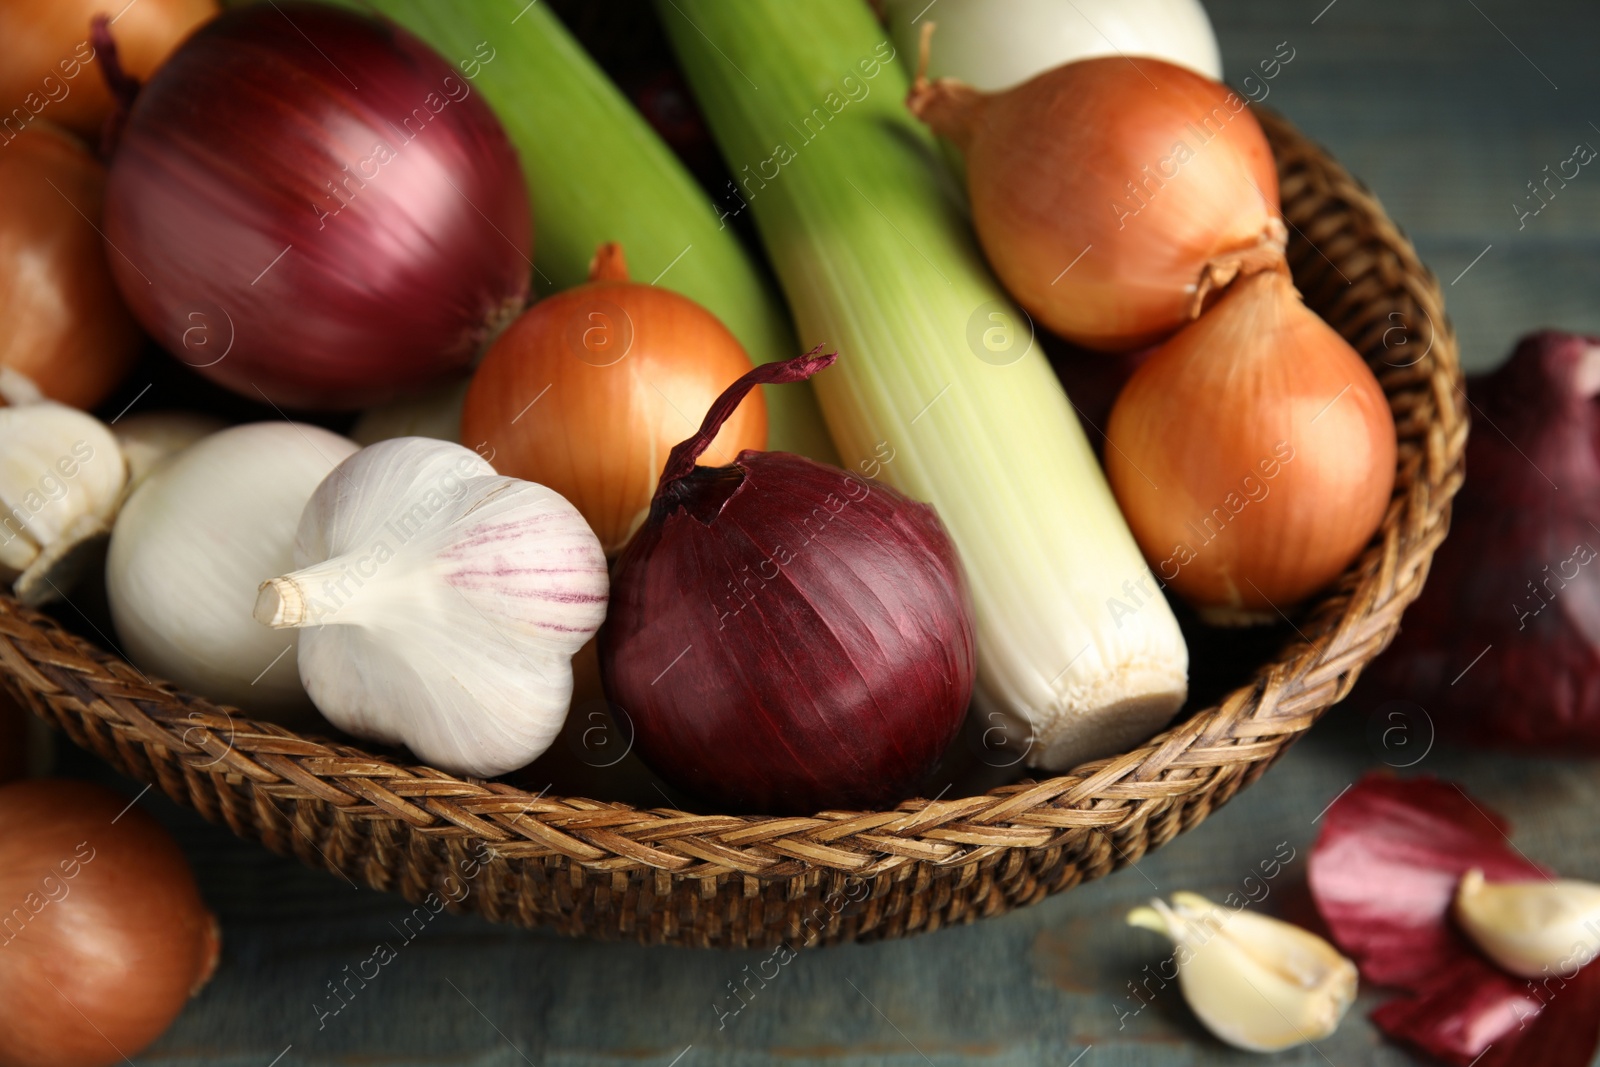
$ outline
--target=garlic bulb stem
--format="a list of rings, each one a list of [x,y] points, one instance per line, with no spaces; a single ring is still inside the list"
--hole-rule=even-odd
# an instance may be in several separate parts
[[[260,586],[253,614],[257,621],[276,628],[291,628],[307,624],[307,601],[301,586],[294,578],[271,578]]]

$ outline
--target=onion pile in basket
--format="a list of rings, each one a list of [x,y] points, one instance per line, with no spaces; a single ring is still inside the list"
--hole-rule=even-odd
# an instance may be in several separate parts
[[[240,8],[203,22],[156,67],[141,37],[103,17],[84,29],[109,95],[99,162],[43,117],[0,156],[0,178],[25,198],[53,183],[71,206],[0,224],[0,267],[24,283],[6,290],[35,328],[4,349],[7,451],[0,464],[7,576],[32,604],[66,597],[102,560],[118,645],[147,671],[257,716],[397,746],[449,773],[498,777],[549,751],[574,703],[604,701],[623,756],[642,759],[689,802],[767,814],[888,806],[927,789],[973,701],[992,724],[978,758],[1058,768],[1135,745],[1170,719],[1186,694],[1187,651],[1164,595],[1174,591],[1216,622],[1277,620],[1332,582],[1371,538],[1394,483],[1395,427],[1371,371],[1293,291],[1271,152],[1245,101],[1208,77],[1157,59],[1082,58],[995,93],[907,74],[891,44],[866,47],[813,122],[839,123],[834,139],[779,144],[743,188],[805,334],[838,331],[834,345],[754,366],[745,339],[685,292],[717,245],[629,268],[627,242],[578,237],[612,229],[650,249],[674,217],[624,201],[586,203],[583,173],[549,168],[554,148],[498,121],[513,101],[477,78],[490,63],[538,76],[526,54],[489,48],[453,62],[399,25],[302,1]],[[1067,402],[1007,300],[1106,363],[1155,342],[1114,404],[1103,476]],[[121,385],[136,321],[181,365],[254,404],[254,422],[202,413],[132,414],[126,435],[56,403],[95,405],[114,423],[145,395]],[[944,210],[933,156],[908,169],[896,146],[929,126],[965,153],[973,231]],[[788,439],[814,375],[845,467],[764,448],[769,410]],[[697,53],[677,42],[714,132],[733,155],[778,114],[728,113]],[[928,332],[909,288],[925,266],[971,300],[965,338]],[[572,283],[574,242],[594,255],[586,279],[529,304],[534,203],[550,202],[551,270]],[[1030,482],[1001,447],[1015,431],[1054,452]],[[828,48],[851,50],[868,39],[857,10],[840,5]],[[78,314],[42,315],[55,294],[107,307],[87,334]],[[352,443],[334,415],[399,398]],[[570,659],[596,642],[603,686]],[[898,218],[860,213],[861,195],[895,204]],[[427,426],[450,441],[381,433],[381,427]],[[1006,291],[997,291],[972,254],[979,244]],[[763,286],[735,260],[726,284]],[[906,237],[943,259],[907,255]]]
[[[613,170],[646,134],[632,115],[597,109],[573,66],[570,101],[533,92],[551,73],[513,42],[451,57],[384,19],[302,1],[243,6],[203,22],[157,66],[147,38],[104,16],[82,27],[106,90],[98,159],[41,111],[0,150],[0,181],[22,207],[0,211],[0,266],[20,329],[0,351],[0,499],[7,507],[0,567],[30,604],[69,598],[101,568],[118,647],[144,670],[251,715],[388,745],[450,773],[492,778],[553,758],[573,703],[604,702],[623,757],[644,761],[686,804],[774,815],[889,806],[948,786],[932,778],[974,704],[1014,764],[1060,769],[1146,741],[1186,699],[1187,652],[1167,594],[1226,624],[1286,618],[1336,579],[1371,539],[1392,494],[1396,439],[1385,397],[1359,355],[1302,303],[1289,277],[1272,153],[1245,101],[1205,75],[1156,59],[1082,58],[995,93],[916,76],[857,5],[827,0],[810,51],[795,51],[806,16],[764,3],[712,14],[706,31],[768,73],[778,102],[818,84],[816,65],[849,57],[812,116],[790,130],[775,104],[740,110],[692,39],[674,42],[727,157],[765,152],[736,185],[784,285],[807,356],[780,310],[755,329],[703,281],[719,271],[726,291],[762,294],[766,285],[703,192],[685,184],[617,194]],[[1105,473],[1012,301],[1107,365],[1153,344],[1110,412]],[[619,159],[553,167],[564,146],[531,135],[524,108],[572,107]],[[972,222],[948,210],[944,174],[929,129],[963,151]],[[838,455],[801,456],[766,444],[805,438],[813,376]],[[164,352],[127,379],[141,327]],[[361,424],[362,447],[346,435],[356,410],[400,400]],[[526,32],[556,40],[561,28],[541,10]],[[433,426],[441,441],[380,427]]]

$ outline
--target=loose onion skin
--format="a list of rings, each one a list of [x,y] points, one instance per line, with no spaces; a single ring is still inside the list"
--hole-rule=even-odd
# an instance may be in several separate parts
[[[461,440],[487,458],[499,473],[548,485],[575,505],[597,534],[608,557],[617,554],[644,520],[671,447],[696,427],[689,420],[704,412],[722,391],[752,367],[742,346],[716,317],[696,303],[672,291],[629,281],[621,247],[609,243],[598,250],[588,283],[547,298],[526,312],[494,343],[472,380],[462,415]],[[767,434],[766,403],[758,390],[745,399],[714,438],[711,455],[726,463],[745,449],[764,449]]]
[[[83,782],[40,779],[0,787],[0,895],[9,925],[0,929],[0,1067],[100,1067],[137,1054],[161,1034],[214,971],[221,946],[217,921],[206,909],[185,858],[163,827],[120,794]]]
[[[1258,272],[1231,285],[1214,307],[1156,350],[1121,391],[1107,426],[1106,468],[1111,485],[1155,576],[1201,610],[1202,617],[1218,623],[1270,621],[1334,579],[1369,542],[1389,503],[1395,477],[1396,439],[1392,413],[1374,374],[1342,338],[1301,302],[1285,271]]]
[[[147,78],[194,28],[217,14],[216,0],[140,0],[130,5],[126,0],[18,0],[0,6],[0,41],[5,42],[5,63],[0,65],[0,113],[17,119],[16,108],[67,128],[93,141],[98,139],[105,119],[114,107],[88,36],[91,19],[97,14],[116,19],[115,27],[123,69],[139,79]]]
[[[919,77],[909,97],[909,107],[936,132],[952,139],[964,155],[975,228],[994,271],[1011,294],[1042,326],[1078,344],[1103,351],[1124,351],[1162,339],[1195,317],[1206,289],[1225,284],[1236,272],[1260,269],[1284,246],[1275,164],[1267,141],[1245,100],[1218,83],[1159,59],[1116,57],[1089,58],[1050,70],[1010,90],[987,95],[949,78],[930,83]]]
[[[0,324],[0,370],[22,374],[48,398],[84,409],[94,407],[111,392],[131,368],[142,338],[114,283],[99,232],[106,178],[105,170],[78,140],[45,122],[34,122],[0,150]]]
[[[170,351],[209,378],[244,395],[296,408],[343,409],[376,404],[438,383],[466,369],[483,344],[525,301],[530,273],[531,217],[519,162],[499,123],[468,80],[414,37],[397,27],[317,3],[254,4],[225,13],[185,43],[138,94],[113,157],[106,203],[106,233],[116,278],[138,320]]]
[[[954,547],[933,509],[880,484],[790,453],[744,451],[730,467],[695,467],[694,459],[738,397],[757,381],[800,381],[836,358],[814,354],[754,369],[720,397],[699,433],[674,449],[646,522],[614,566],[610,612],[599,639],[606,694],[630,717],[641,757],[667,781],[733,810],[803,815],[830,808],[875,808],[901,801],[927,775],[959,729],[974,687],[976,651],[970,596]]]

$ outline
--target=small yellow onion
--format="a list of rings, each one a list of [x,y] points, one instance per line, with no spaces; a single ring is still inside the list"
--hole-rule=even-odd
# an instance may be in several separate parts
[[[35,122],[0,148],[0,336],[0,390],[11,403],[28,400],[31,392],[86,410],[104,400],[131,367],[143,338],[116,288],[107,261],[108,252],[99,231],[106,180],[106,169],[73,137],[45,122]]]
[[[1121,352],[1162,339],[1198,314],[1206,295],[1238,274],[1261,269],[1285,246],[1275,165],[1266,138],[1244,99],[1215,81],[1159,59],[1113,56],[1085,59],[1054,68],[1010,89],[988,94],[949,77],[930,82],[920,72],[907,99],[911,111],[935,132],[952,140],[965,157],[973,222],[989,261],[1008,291],[1042,326],[1084,347]]]
[[[0,129],[0,142],[6,142],[18,124],[41,118],[71,129],[85,137],[96,138],[114,105],[90,38],[90,19],[100,14],[112,21],[123,71],[145,81],[187,35],[218,12],[217,0],[13,0],[0,6],[0,42],[4,42],[5,63],[0,65],[0,111],[11,121]]]
[[[461,421],[461,442],[479,452],[501,474],[544,484],[573,503],[596,533],[608,557],[617,554],[644,520],[672,446],[695,432],[713,401],[753,365],[741,345],[714,315],[687,298],[659,287],[629,281],[621,247],[607,243],[597,251],[588,283],[543,300],[521,316],[491,347],[469,386]],[[765,449],[767,427],[765,402],[758,390],[746,398],[715,438],[709,453],[719,465],[730,464],[743,449]]]
[[[1381,521],[1393,488],[1396,453],[1395,423],[1381,388],[1360,355],[1301,301],[1284,269],[1256,273],[1233,283],[1214,307],[1158,348],[1129,381],[1113,408],[1107,429],[1106,470],[1120,505],[1155,575],[1215,623],[1267,622],[1333,580],[1366,545]]]

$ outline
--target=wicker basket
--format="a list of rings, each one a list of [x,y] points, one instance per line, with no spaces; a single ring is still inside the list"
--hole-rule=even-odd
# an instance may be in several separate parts
[[[259,723],[163,685],[11,599],[0,597],[0,683],[40,716],[124,772],[273,850],[420,903],[434,896],[499,922],[551,926],[573,935],[704,946],[815,944],[897,937],[1000,913],[1107,874],[1193,826],[1255,778],[1353,684],[1362,666],[1387,646],[1447,530],[1450,501],[1461,481],[1467,424],[1456,349],[1437,282],[1372,196],[1325,154],[1280,119],[1263,115],[1279,164],[1291,266],[1306,301],[1370,360],[1392,405],[1399,434],[1397,482],[1378,537],[1332,591],[1296,621],[1296,637],[1244,687],[1134,750],[1044,781],[1024,781],[963,799],[906,802],[893,811],[773,818],[705,815],[527,793],[504,783],[466,780]]]

